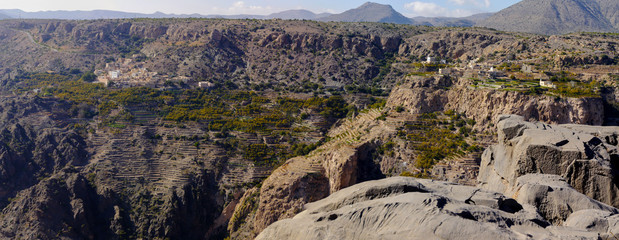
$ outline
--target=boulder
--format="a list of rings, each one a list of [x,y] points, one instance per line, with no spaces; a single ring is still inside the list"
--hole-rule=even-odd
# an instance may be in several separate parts
[[[617,171],[616,165],[619,158],[617,151],[617,136],[619,132],[619,127],[592,127],[576,125],[555,125],[526,122],[521,116],[507,115],[498,117],[498,144],[489,147],[483,154],[478,179],[480,187],[491,190],[505,193],[509,196],[517,191],[519,177],[532,173],[554,174],[563,177],[567,183],[579,192],[604,203],[615,207],[619,206],[618,187],[616,183]]]
[[[541,215],[547,220],[556,225],[563,223],[574,212],[585,210],[601,211],[609,215],[618,213],[615,208],[590,198],[572,188],[564,179],[557,175],[541,174],[528,174],[518,178],[516,189],[514,194],[515,198],[519,203],[532,205],[536,207]]]

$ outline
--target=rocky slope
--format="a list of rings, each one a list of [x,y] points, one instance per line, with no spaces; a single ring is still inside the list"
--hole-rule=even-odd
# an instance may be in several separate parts
[[[500,11],[489,18],[477,24],[477,26],[488,27],[508,31],[513,31],[543,34],[562,34],[574,32],[618,32],[616,10],[619,6],[618,2],[608,1],[584,0],[556,1],[557,0],[525,0]]]
[[[0,180],[0,205],[2,209],[0,239],[55,239],[59,238],[74,239],[147,237],[152,238],[166,236],[173,238],[198,239],[214,236],[221,233],[213,222],[220,214],[224,203],[218,191],[221,178],[214,175],[211,166],[191,169],[191,179],[185,176],[189,171],[184,172],[168,167],[166,173],[157,177],[158,184],[153,184],[147,173],[137,173],[145,167],[153,167],[158,161],[141,162],[141,166],[128,169],[126,165],[139,160],[138,154],[129,147],[115,153],[110,150],[115,148],[115,140],[99,139],[103,146],[94,144],[84,128],[91,119],[79,118],[81,111],[71,108],[71,104],[58,100],[41,98],[27,94],[22,96],[2,95],[0,99]],[[139,140],[141,136],[126,136],[126,140]],[[109,162],[115,157],[124,159],[119,162]],[[131,176],[141,177],[140,181],[132,181]],[[183,167],[178,160],[175,167]]]
[[[593,64],[596,55],[600,59],[602,52],[613,53],[618,40],[608,36],[572,36],[548,38],[533,35],[525,36],[480,29],[443,29],[402,25],[387,26],[370,23],[336,23],[266,20],[194,20],[173,19],[136,21],[124,20],[76,21],[44,20],[17,20],[3,21],[0,25],[0,56],[2,85],[8,84],[7,80],[26,72],[65,71],[76,68],[83,71],[105,68],[105,63],[124,57],[139,61],[148,69],[161,75],[182,76],[222,83],[229,80],[241,88],[261,83],[280,88],[308,81],[331,87],[340,87],[350,84],[387,87],[393,86],[399,77],[410,71],[409,61],[431,56],[458,61],[468,61],[481,57],[499,60],[510,58],[526,58],[534,55],[547,56],[556,51],[559,58],[561,51],[580,56],[590,56],[578,64]],[[553,60],[551,67],[566,66],[561,59]],[[573,60],[571,55],[562,56]]]
[[[67,115],[66,103],[51,101],[39,98],[26,96],[22,97],[11,97],[3,96],[0,101],[0,123],[0,180],[0,206],[5,207],[8,199],[13,197],[19,191],[27,188],[37,183],[39,179],[49,176],[68,166],[81,166],[85,164],[87,154],[85,141],[77,130],[58,128],[53,118],[61,118]]]

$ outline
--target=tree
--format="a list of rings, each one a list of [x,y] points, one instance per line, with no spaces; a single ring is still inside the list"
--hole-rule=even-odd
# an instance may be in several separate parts
[[[81,79],[86,82],[92,82],[96,80],[97,78],[97,76],[92,72],[87,72],[82,75]]]

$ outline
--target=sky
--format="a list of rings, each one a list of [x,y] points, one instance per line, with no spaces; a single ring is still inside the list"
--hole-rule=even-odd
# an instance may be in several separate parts
[[[150,13],[159,12],[179,14],[191,14],[196,13],[205,15],[212,14],[230,15],[245,14],[265,15],[276,12],[293,9],[306,9],[318,13],[326,12],[333,13],[339,13],[359,6],[369,0],[313,0],[309,1],[291,0],[162,0],[100,0],[96,1],[86,0],[0,0],[0,9],[19,9],[30,12],[35,11],[60,10],[110,10],[141,13]],[[514,4],[521,0],[392,0],[388,1],[372,0],[378,3],[391,5],[399,12],[408,17],[423,16],[433,17],[438,16],[461,17],[483,12],[495,12]]]

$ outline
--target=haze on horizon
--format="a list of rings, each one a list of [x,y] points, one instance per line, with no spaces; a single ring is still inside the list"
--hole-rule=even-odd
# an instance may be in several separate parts
[[[292,9],[304,9],[319,13],[327,12],[332,13],[339,13],[360,6],[368,0],[345,0],[341,1],[321,0],[308,1],[292,0],[240,0],[226,1],[204,0],[117,0],[95,1],[71,0],[6,0],[0,3],[0,9],[18,9],[29,12],[63,10],[109,10],[140,13],[149,13],[160,12],[171,14],[233,15],[240,14],[265,15]],[[375,0],[372,2],[391,5],[397,11],[408,17],[424,16],[431,17],[443,16],[448,17],[462,17],[485,12],[495,12],[521,1],[519,0],[395,0],[388,1]]]

